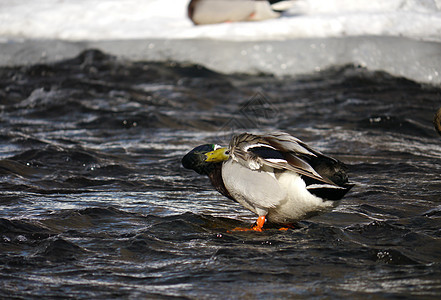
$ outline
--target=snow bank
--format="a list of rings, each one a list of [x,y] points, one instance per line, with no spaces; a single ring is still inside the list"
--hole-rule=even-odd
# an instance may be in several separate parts
[[[317,71],[332,66],[348,63],[352,63],[406,77],[425,83],[441,84],[441,0],[298,0],[293,7],[280,18],[258,22],[229,23],[199,26],[194,26],[186,16],[187,0],[124,0],[11,0],[0,2],[0,64],[9,65],[50,61],[71,56],[88,47],[95,47],[128,59],[157,60],[173,60],[199,63],[220,72],[271,73],[278,75],[292,75]]]
[[[167,38],[171,39],[204,38],[227,40],[252,40],[332,37],[374,35],[401,36],[419,39],[441,41],[441,1],[427,0],[299,0],[282,18],[260,22],[242,23],[230,23],[201,26],[195,26],[186,18],[186,7],[189,0],[127,0],[123,1],[111,0],[10,0],[0,2],[0,36],[5,37],[75,40],[101,40]]]

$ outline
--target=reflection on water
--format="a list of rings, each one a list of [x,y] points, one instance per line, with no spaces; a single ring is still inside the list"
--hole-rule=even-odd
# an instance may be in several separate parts
[[[439,89],[350,66],[296,78],[274,78],[270,76],[221,75],[194,65],[122,62],[96,51],[88,51],[76,58],[55,64],[0,69],[1,128],[0,137],[0,190],[0,255],[1,297],[70,296],[83,298],[184,296],[198,298],[314,297],[325,298],[390,297],[435,297],[441,293],[441,218],[440,139],[432,125],[433,114],[441,103]],[[334,212],[299,223],[297,228],[284,232],[269,230],[262,233],[228,233],[231,228],[250,225],[255,219],[252,214],[214,191],[207,179],[181,167],[180,159],[190,148],[208,142],[227,142],[230,133],[244,131],[285,130],[320,150],[349,164],[351,181],[357,184]]]

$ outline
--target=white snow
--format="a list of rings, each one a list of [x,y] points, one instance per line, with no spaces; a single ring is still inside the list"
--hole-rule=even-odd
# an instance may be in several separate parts
[[[12,38],[16,37],[27,38],[76,40],[101,40],[166,38],[170,39],[203,38],[226,40],[255,40],[305,38],[315,38],[370,35],[391,36],[401,36],[427,40],[441,41],[441,0],[298,0],[293,7],[280,18],[258,22],[229,23],[200,26],[194,26],[188,19],[186,15],[187,0],[32,0],[2,0],[0,4],[0,37]]]
[[[292,8],[277,19],[255,22],[228,23],[199,26],[194,26],[186,16],[188,0],[0,0],[0,65],[50,61],[75,55],[80,51],[92,46],[126,58],[149,60],[174,60],[201,63],[220,72],[265,72],[277,75],[289,75],[318,70],[338,64],[353,63],[423,82],[441,84],[441,0],[297,0]]]

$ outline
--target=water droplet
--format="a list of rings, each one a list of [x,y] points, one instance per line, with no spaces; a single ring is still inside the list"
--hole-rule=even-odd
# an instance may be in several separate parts
[[[22,235],[18,235],[17,237],[17,241],[22,242],[28,241],[27,240],[27,238],[26,237]]]

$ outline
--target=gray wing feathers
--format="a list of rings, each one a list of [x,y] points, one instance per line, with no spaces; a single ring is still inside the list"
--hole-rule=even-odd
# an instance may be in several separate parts
[[[265,159],[261,158],[260,160],[261,164],[277,169],[283,169],[293,171],[300,174],[311,177],[318,180],[328,183],[333,183],[322,177],[308,164],[299,158],[293,156],[289,161],[279,161],[275,162]]]
[[[282,161],[273,161],[262,158],[261,159],[262,164],[278,169],[284,169],[293,171],[298,173],[321,181],[328,184],[335,185],[332,181],[319,175],[309,164],[294,154],[304,154],[314,156],[321,155],[321,153],[312,149],[300,140],[286,133],[278,132],[273,134],[265,136],[265,140],[273,147],[285,153],[286,162]]]
[[[264,138],[269,144],[277,149],[281,150],[283,152],[291,152],[310,155],[315,156],[318,152],[313,150],[300,140],[286,133],[281,132],[277,132],[270,135],[265,136]]]

